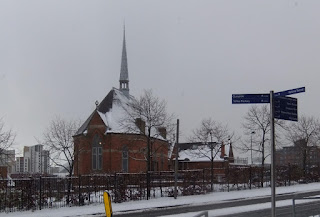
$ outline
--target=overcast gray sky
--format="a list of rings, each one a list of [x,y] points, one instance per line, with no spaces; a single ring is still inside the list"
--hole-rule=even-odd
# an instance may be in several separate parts
[[[118,88],[123,34],[123,25],[125,21],[130,85],[130,93],[138,97],[144,89],[152,89],[157,96],[167,100],[169,111],[175,113],[180,120],[183,138],[189,137],[192,129],[198,126],[202,119],[208,117],[226,123],[241,136],[241,121],[250,105],[231,105],[231,95],[239,93],[269,93],[270,90],[279,91],[306,86],[306,93],[295,95],[298,99],[299,115],[304,114],[319,117],[320,101],[318,95],[320,91],[319,79],[320,59],[320,0],[283,0],[253,1],[203,0],[163,0],[159,1],[139,0],[116,1],[96,0],[92,1],[76,0],[61,1],[53,0],[30,0],[26,1],[0,0],[0,114],[7,126],[17,132],[16,146],[21,152],[23,146],[37,144],[35,137],[41,138],[42,133],[54,116],[86,119],[95,107],[94,101],[103,99],[113,86]]]

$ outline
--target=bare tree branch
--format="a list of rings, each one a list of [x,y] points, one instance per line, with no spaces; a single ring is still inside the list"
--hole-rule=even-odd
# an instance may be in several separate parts
[[[217,144],[225,143],[226,144],[233,134],[229,131],[228,125],[225,125],[219,122],[215,121],[211,118],[206,118],[208,119],[203,119],[200,125],[200,127],[194,130],[193,131],[192,135],[189,139],[190,142],[200,142],[204,145],[199,145],[197,149],[193,151],[195,155],[195,156],[202,157],[206,157],[211,160],[211,150],[215,153],[214,156],[217,154],[221,146]]]
[[[61,119],[60,117],[55,117],[50,123],[48,127],[43,134],[43,141],[42,143],[46,146],[50,153],[50,158],[52,162],[56,165],[64,168],[68,173],[70,177],[73,172],[75,155],[74,150],[73,136],[80,125],[79,121]]]
[[[123,109],[125,110],[125,115],[120,122],[120,126],[128,133],[134,133],[145,136],[147,141],[147,149],[144,156],[141,160],[145,159],[147,164],[147,198],[151,197],[150,196],[150,182],[149,171],[151,171],[151,163],[152,159],[156,159],[156,155],[160,148],[164,148],[168,149],[170,147],[162,147],[156,145],[155,139],[166,139],[166,136],[161,133],[161,130],[165,130],[165,134],[171,135],[175,126],[172,124],[173,116],[167,112],[167,106],[165,100],[160,100],[158,97],[154,96],[151,90],[145,90],[138,100],[133,99],[129,101],[127,105],[123,105]],[[167,143],[160,143],[163,145],[167,146]]]
[[[174,125],[172,122],[174,117],[173,114],[168,114],[167,109],[166,100],[160,100],[158,97],[154,96],[152,90],[145,90],[143,94],[139,99],[135,100],[131,100],[128,104],[123,106],[126,114],[120,121],[120,126],[125,132],[141,134],[146,136],[149,142],[150,150],[150,157],[155,154],[162,147],[153,147],[153,139],[164,139],[161,134],[159,130],[161,128],[165,128],[167,136],[174,132]],[[140,126],[137,122],[137,118],[142,121]]]
[[[7,130],[5,128],[4,120],[0,119],[0,165],[6,165],[8,164],[7,159],[12,157],[8,151],[13,145],[16,137],[16,135],[11,129]]]

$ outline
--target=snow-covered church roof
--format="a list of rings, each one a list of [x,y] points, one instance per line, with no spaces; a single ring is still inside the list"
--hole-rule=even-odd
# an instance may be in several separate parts
[[[78,130],[75,135],[75,136],[83,134],[85,135],[87,132],[89,124],[93,117],[96,111],[106,127],[105,133],[127,133],[140,134],[142,130],[136,125],[135,120],[143,117],[131,117],[132,114],[131,105],[136,99],[131,95],[127,96],[127,93],[120,90],[114,87],[101,102],[88,118],[82,125]],[[152,126],[151,131],[151,136],[158,139],[163,140],[167,140],[161,134],[158,129],[153,128]]]
[[[127,115],[125,111],[129,109],[129,103],[133,100],[135,100],[133,96],[129,95],[130,96],[127,96],[121,91],[115,88],[113,88],[101,102],[88,118],[79,129],[76,133],[76,135],[84,134],[86,131],[90,122],[93,117],[94,113],[97,112],[101,118],[107,128],[107,132],[125,133],[124,132],[126,131],[121,126],[121,122],[123,118]]]

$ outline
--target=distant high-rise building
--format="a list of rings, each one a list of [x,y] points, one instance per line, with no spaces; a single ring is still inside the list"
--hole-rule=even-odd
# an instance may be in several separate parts
[[[30,163],[29,162],[29,158],[23,157],[17,157],[16,160],[16,172],[19,173],[25,173],[29,172],[29,167]]]
[[[23,155],[24,155],[23,159],[20,159],[19,162],[20,163],[19,170],[24,172],[35,173],[49,173],[49,151],[45,150],[43,150],[43,145],[39,144],[32,146],[25,146]],[[21,168],[22,165],[24,169]]]

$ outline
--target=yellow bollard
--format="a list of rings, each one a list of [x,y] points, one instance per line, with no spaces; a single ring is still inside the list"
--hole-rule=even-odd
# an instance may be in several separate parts
[[[105,208],[106,216],[107,217],[112,217],[112,212],[111,199],[110,194],[106,191],[105,190],[103,195],[104,201]]]

